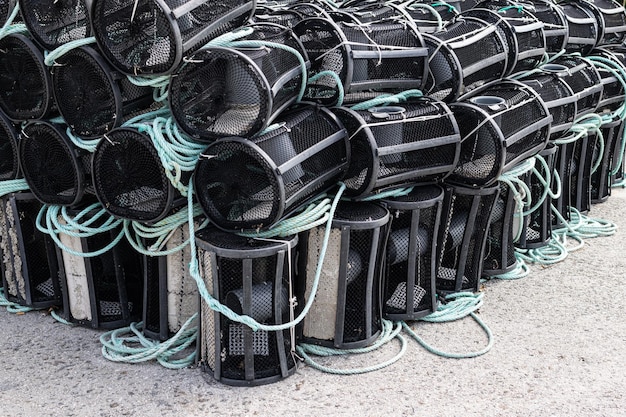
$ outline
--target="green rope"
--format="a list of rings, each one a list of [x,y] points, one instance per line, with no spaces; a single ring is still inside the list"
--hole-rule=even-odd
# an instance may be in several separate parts
[[[345,92],[343,84],[338,74],[333,71],[328,70],[324,70],[308,78],[307,85],[309,85],[320,79],[324,77],[329,77],[334,79],[338,97],[335,106],[342,106],[345,96]]]
[[[610,236],[616,233],[617,227],[614,223],[603,219],[590,217],[578,211],[578,210],[570,206],[570,217],[573,222],[577,224],[575,231],[569,231],[568,235],[572,236],[573,235],[579,236],[584,239],[587,238],[592,238]]]
[[[86,140],[74,135],[72,129],[68,126],[66,130],[66,133],[71,142],[79,148],[87,151],[91,153],[94,153],[97,146],[101,138],[90,140]]]
[[[391,198],[395,198],[405,196],[411,193],[414,187],[408,187],[404,188],[401,188],[390,190],[379,192],[369,196],[359,200],[361,201],[375,201],[383,199]]]
[[[5,296],[3,287],[0,287],[0,306],[6,307],[6,309],[9,313],[18,314],[22,314],[34,310],[34,309],[29,307],[23,306],[17,303],[9,301]]]
[[[400,333],[402,328],[400,323],[392,323],[391,321],[383,319],[381,333],[375,342],[368,347],[351,349],[339,349],[303,343],[296,345],[297,354],[301,356],[306,364],[320,371],[333,374],[344,375],[353,375],[376,371],[388,366],[398,361],[406,353],[406,341]],[[353,354],[363,354],[368,353],[380,348],[385,344],[393,340],[394,338],[398,339],[400,343],[400,350],[396,355],[389,359],[377,364],[361,368],[343,369],[339,369],[321,365],[312,359],[310,355],[326,357]]]
[[[460,353],[454,353],[442,351],[431,346],[426,342],[405,322],[401,323],[409,335],[428,351],[439,356],[450,358],[470,358],[480,356],[488,352],[493,347],[493,335],[490,329],[484,322],[475,312],[483,305],[483,293],[460,292],[449,294],[444,297],[443,303],[439,305],[437,310],[429,315],[420,319],[422,321],[437,323],[453,321],[458,320],[467,316],[471,316],[487,334],[488,342],[487,346],[480,350],[474,352]]]
[[[424,95],[420,90],[415,89],[411,90],[407,90],[393,95],[389,94],[382,94],[372,99],[361,102],[350,107],[351,109],[356,111],[363,110],[367,110],[371,108],[384,105],[397,104],[405,101],[412,97],[421,97]]]
[[[420,9],[424,9],[434,16],[437,22],[437,26],[436,31],[440,31],[443,30],[444,24],[443,20],[440,14],[433,6],[438,5],[443,5],[442,3],[430,5],[423,3],[412,2],[404,7],[410,10]]]
[[[176,358],[179,354],[187,349],[197,340],[198,326],[192,327],[191,325],[198,317],[197,312],[184,323],[175,335],[163,342],[155,341],[144,336],[141,331],[143,323],[132,323],[127,327],[106,332],[99,337],[102,345],[102,355],[107,359],[114,362],[139,363],[155,360],[164,367],[171,369],[180,369],[190,366],[195,362],[196,354],[195,350],[191,353],[181,358]]]
[[[19,23],[15,24],[13,23],[19,12],[19,2],[15,2],[15,6],[4,24],[0,30],[0,39],[12,34],[19,33],[27,33],[28,29],[25,24]]]
[[[530,270],[523,257],[518,257],[517,252],[514,253],[516,260],[516,262],[514,267],[511,271],[497,275],[491,276],[491,278],[499,279],[504,280],[515,280],[527,277],[530,273]]]
[[[55,60],[67,53],[76,48],[87,45],[94,44],[96,41],[95,37],[88,37],[85,38],[74,40],[64,44],[58,47],[52,51],[44,51],[44,64],[47,66],[51,66],[58,65]]]
[[[58,314],[54,308],[49,310],[50,314],[57,322],[70,326],[74,326],[75,324],[70,322],[66,320]]]
[[[553,234],[553,235],[545,246],[531,249],[524,249],[516,248],[516,258],[535,264],[544,265],[552,265],[561,262],[567,258],[569,251],[561,242],[557,235]]]
[[[518,165],[503,173],[499,176],[498,180],[508,186],[509,192],[513,194],[513,197],[516,203],[516,207],[514,215],[514,220],[516,219],[519,224],[517,235],[513,237],[513,241],[518,241],[524,228],[524,208],[529,207],[532,203],[532,195],[528,186],[524,180],[520,178],[530,171],[534,169],[536,160],[535,157],[531,157]]]
[[[2,197],[12,193],[29,190],[29,186],[24,178],[19,178],[17,179],[0,181],[0,197]]]

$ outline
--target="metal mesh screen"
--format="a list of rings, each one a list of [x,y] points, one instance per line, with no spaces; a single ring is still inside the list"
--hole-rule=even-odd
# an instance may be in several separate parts
[[[32,119],[39,119],[47,115],[54,106],[50,74],[43,62],[43,55],[40,49],[26,36],[18,34],[13,34],[0,39],[0,64],[0,107],[12,120],[21,121]]]
[[[88,6],[85,0],[61,0],[51,1],[29,0],[19,0],[21,14],[24,22],[33,36],[45,49],[52,50],[63,44],[88,37],[91,31]]]
[[[141,221],[153,221],[163,216],[169,211],[175,192],[165,173],[157,151],[148,136],[134,129],[126,128],[118,128],[106,134],[108,139],[101,140],[93,155],[93,177],[95,191],[99,200],[110,213],[117,217]]]
[[[17,133],[14,125],[3,112],[0,111],[0,181],[15,179],[19,176],[20,172],[18,157]]]
[[[181,62],[183,54],[201,47],[211,39],[241,26],[250,18],[254,10],[254,1],[228,0],[220,2],[202,1],[197,2],[180,0],[134,2],[134,0],[95,0],[93,4],[92,25],[95,36],[104,54],[118,69],[128,74],[164,74],[172,72]]]

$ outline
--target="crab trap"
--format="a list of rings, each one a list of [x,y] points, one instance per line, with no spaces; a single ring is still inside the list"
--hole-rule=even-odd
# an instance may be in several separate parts
[[[408,14],[413,23],[416,25],[420,33],[433,33],[441,30],[449,23],[457,17],[459,13],[458,10],[446,2],[434,3],[425,3],[419,0],[406,2],[402,5],[398,5],[394,3],[390,5],[400,8],[404,13]]]
[[[346,195],[356,199],[366,197],[386,189],[396,188],[411,183],[431,183],[445,178],[456,167],[461,147],[461,139],[456,121],[449,107],[441,101],[427,97],[413,97],[397,104],[374,106],[361,110],[354,110],[348,107],[337,107],[332,110],[341,121],[347,130],[350,137],[350,159],[347,172],[343,180],[346,185]]]
[[[84,46],[69,51],[57,59],[52,71],[53,90],[59,112],[74,134],[84,138],[91,138],[100,137],[112,129],[120,126],[128,119],[149,110],[154,106],[153,91],[152,87],[138,86],[130,81],[127,76],[122,74],[111,66],[104,58],[97,48]]]
[[[0,110],[0,181],[12,180],[21,177],[21,171],[19,166],[18,151],[18,133],[15,124]]]
[[[294,306],[291,302],[296,276],[296,253],[298,240],[297,236],[275,240],[246,238],[208,226],[196,232],[196,242],[198,249],[199,270],[208,291],[216,300],[237,314],[251,317],[259,323],[267,325],[282,325],[293,319]],[[277,331],[255,330],[216,311],[210,309],[206,302],[201,301],[200,314],[201,320],[199,336],[199,360],[203,371],[213,376],[216,380],[231,385],[261,385],[284,379],[295,372],[296,366],[294,356],[296,332],[295,326]]]
[[[500,189],[499,185],[475,188],[447,185],[445,189],[444,200],[442,211],[442,219],[438,233],[436,289],[437,293],[447,293],[463,291],[477,292],[479,288],[488,229],[492,211],[498,197]]]
[[[22,306],[41,309],[61,305],[61,288],[59,280],[59,261],[54,243],[51,238],[38,230],[36,226],[37,217],[41,204],[32,193],[16,193],[0,198],[0,253],[2,257],[0,264],[2,275],[2,286],[7,299]]]
[[[616,118],[616,114],[620,112],[620,107],[624,105],[626,96],[626,91],[624,87],[624,75],[626,68],[623,62],[608,48],[600,47],[594,49],[588,57],[595,65],[601,80],[602,92],[595,113],[610,118]],[[607,65],[606,62],[611,62],[611,65]]]
[[[36,41],[46,50],[52,50],[64,44],[91,36],[91,27],[89,17],[88,0],[19,0],[20,12],[24,23]]]
[[[344,201],[338,205],[332,225],[314,300],[303,321],[302,338],[304,342],[344,349],[358,348],[370,345],[375,341],[382,329],[380,285],[386,239],[390,217],[388,210],[378,204],[369,202],[352,202]],[[302,275],[304,296],[305,300],[312,296],[319,259],[324,242],[325,227],[317,227],[303,233],[300,238],[300,261],[299,270]]]
[[[429,75],[424,90],[432,97],[448,102],[456,101],[461,94],[468,92],[489,81],[500,79],[506,74],[509,63],[509,52],[507,42],[500,34],[497,27],[477,18],[460,16],[446,26],[444,30],[429,34],[424,34],[424,39],[429,51]]]
[[[179,0],[175,1],[153,0],[140,1],[132,0],[93,0],[91,18],[93,32],[100,47],[107,59],[122,72],[132,75],[161,75],[173,72],[182,61],[183,56],[201,47],[213,38],[238,28],[246,23],[254,13],[256,1],[234,0],[226,0],[219,2],[204,0]]]
[[[383,205],[389,210],[392,219],[389,235],[387,240],[382,282],[382,301],[383,317],[392,320],[416,320],[437,310],[436,289],[435,285],[437,269],[437,242],[436,237],[440,227],[444,190],[439,185],[427,185],[414,188],[408,195],[382,200]]]
[[[615,45],[623,44],[626,36],[626,13],[622,3],[615,0],[588,0],[588,2],[592,4],[599,13],[600,18],[599,23],[603,30],[598,45],[616,44]],[[596,19],[598,15],[596,12]]]
[[[544,33],[546,45],[546,52],[551,55],[558,53],[566,48],[569,36],[569,28],[566,17],[562,8],[555,2],[548,0],[533,0],[529,2],[525,1],[514,3],[521,5],[525,10],[529,12],[538,20],[544,24]]]
[[[304,93],[308,63],[306,52],[293,32],[285,26],[266,23],[247,26],[252,30],[251,34],[239,39],[226,47],[205,47],[189,56],[172,77],[169,92],[170,109],[179,126],[194,138],[211,141],[221,137],[234,136],[249,137],[261,131],[276,118],[278,114],[301,98]]]
[[[43,50],[35,44],[31,38],[23,34],[15,33],[6,36],[0,39],[0,107],[12,121],[25,121],[43,118],[55,112],[55,104],[52,88],[51,74],[44,63]]]
[[[91,153],[76,146],[68,137],[65,131],[67,126],[43,121],[31,121],[22,129],[18,146],[20,164],[24,177],[32,192],[41,203],[68,206],[76,205],[86,196],[93,193],[91,181]]]
[[[181,249],[170,254],[157,256],[144,256],[143,261],[144,268],[143,321],[143,334],[153,339],[164,341],[180,330],[184,323],[199,311],[199,297],[197,285],[189,271],[189,263],[191,259],[191,253],[190,244]],[[186,227],[180,226],[173,231],[163,250],[167,252],[181,245],[189,239],[189,232]]]
[[[348,136],[342,124],[327,108],[310,105],[305,105],[283,113],[270,128],[250,139],[231,137],[220,139],[210,144],[200,157],[194,173],[194,188],[198,201],[206,215],[217,227],[227,230],[254,230],[268,228],[313,198],[335,186],[347,169],[350,150]]]
[[[490,185],[504,172],[543,149],[546,145],[549,137],[552,118],[546,105],[537,92],[521,82],[512,80],[503,80],[490,83],[465,95],[461,101],[449,104],[460,128],[461,138],[461,151],[459,163],[445,181],[457,184],[478,187]]]
[[[100,329],[112,329],[126,326],[141,319],[142,311],[143,281],[143,264],[141,255],[131,247],[126,240],[122,239],[110,249],[98,255],[92,255],[113,243],[120,232],[120,227],[86,237],[79,237],[59,232],[58,237],[64,249],[57,245],[57,252],[61,263],[60,274],[63,293],[63,311],[59,315],[67,321],[84,326]],[[90,212],[83,216],[82,221],[90,221],[95,213]],[[92,225],[95,229],[102,223],[102,219],[95,219]],[[67,212],[73,216],[79,213],[79,209],[73,209]],[[64,222],[63,217],[59,216],[58,222]],[[80,254],[91,254],[84,257]]]

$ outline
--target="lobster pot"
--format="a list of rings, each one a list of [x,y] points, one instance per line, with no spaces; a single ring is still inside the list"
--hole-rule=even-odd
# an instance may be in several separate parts
[[[234,0],[226,0],[218,2],[207,0],[150,0],[139,2],[135,0],[93,0],[91,18],[93,31],[98,44],[108,60],[123,73],[134,75],[162,75],[171,73],[178,67],[185,55],[203,46],[211,39],[244,25],[254,13],[256,1]]]
[[[335,22],[322,18],[307,18],[298,23],[294,28],[311,61],[311,73],[316,74],[322,71],[332,71],[338,75],[346,93],[367,90],[390,91],[402,91],[412,89],[421,89],[425,82],[428,69],[428,53],[421,35],[409,21],[388,21],[363,24],[355,19],[350,19],[344,14],[345,20]],[[314,84],[308,88],[324,90],[324,85],[318,87]]]
[[[445,189],[444,200],[442,211],[442,220],[438,233],[436,288],[438,293],[446,293],[462,291],[478,291],[482,274],[487,232],[490,222],[491,213],[499,194],[500,186],[496,185],[488,187],[475,188],[447,185]]]
[[[63,1],[53,0],[19,0],[20,12],[24,23],[34,38],[44,49],[51,50],[69,42],[83,39],[91,35],[88,4],[88,0],[67,0]]]
[[[135,128],[121,127],[111,131],[106,135],[107,139],[100,141],[93,154],[92,170],[95,193],[106,210],[115,217],[143,222],[155,222],[161,219],[186,202],[167,177],[157,150],[149,136]],[[183,174],[182,182],[188,181],[189,174]]]
[[[545,246],[550,242],[552,235],[552,214],[551,210],[552,204],[552,199],[549,194],[544,194],[545,185],[541,183],[535,175],[527,173],[524,179],[531,193],[531,200],[534,206],[543,197],[544,199],[538,207],[530,213],[525,215],[519,239],[514,243],[515,247],[523,249],[532,249]],[[556,154],[558,149],[556,145],[550,142],[538,155],[545,159],[551,177],[554,171]],[[542,171],[542,175],[547,174]],[[552,186],[552,183],[546,186]],[[534,166],[538,167],[538,163]]]
[[[376,22],[395,20],[403,20],[412,21],[402,8],[392,3],[359,1],[352,4],[343,4],[339,10],[330,10],[328,13],[332,20],[337,22],[342,21],[358,21],[359,23],[367,25],[371,23]]]
[[[198,201],[206,215],[216,226],[226,230],[254,230],[268,228],[311,199],[334,186],[347,169],[349,150],[348,135],[338,119],[326,108],[308,105],[281,115],[274,127],[250,140],[237,137],[223,138],[212,143],[203,153],[196,167],[194,177],[194,188]]]
[[[604,29],[601,15],[598,9],[590,2],[583,0],[570,0],[558,3],[562,9],[566,17],[569,35],[565,50],[570,53],[581,53],[583,56],[589,54],[594,47],[596,47],[602,38]]]
[[[59,111],[74,134],[84,138],[100,137],[112,129],[120,126],[124,122],[132,117],[148,111],[154,104],[152,88],[138,86],[129,81],[127,77],[116,70],[108,63],[97,49],[89,46],[84,46],[71,50],[62,56],[56,59],[57,66],[53,66],[53,89]]]
[[[591,0],[590,2],[599,12],[601,17],[600,24],[603,29],[603,35],[597,45],[616,44],[621,44],[624,42],[626,35],[626,13],[622,3],[614,0]]]
[[[371,345],[382,331],[382,322],[380,300],[380,282],[382,270],[382,260],[385,249],[384,243],[390,218],[388,210],[378,204],[366,202],[341,202],[336,210],[314,300],[303,322],[302,337],[305,342],[343,349],[359,348]],[[310,299],[320,256],[324,241],[325,227],[320,226],[309,231],[301,238],[301,264],[299,269],[304,276],[304,299]]]
[[[210,226],[196,232],[196,241],[198,248],[199,271],[210,294],[218,301],[238,314],[248,316],[260,323],[268,325],[279,325],[289,322],[292,308],[290,301],[295,275],[295,253],[298,240],[297,236],[276,240],[252,239],[221,231]],[[211,310],[205,302],[201,302],[200,312],[201,322],[198,340],[200,364],[204,372],[212,374],[215,379],[229,385],[260,385],[275,382],[287,377],[296,371],[296,365],[293,354],[295,350],[295,327],[277,331],[253,330],[244,324],[231,320],[221,313]]]
[[[417,187],[408,195],[382,201],[392,216],[390,232],[387,242],[383,275],[383,287],[382,301],[383,317],[393,321],[404,320],[416,320],[437,310],[435,287],[436,274],[437,246],[436,236],[440,226],[440,220],[443,203],[444,191],[440,186],[427,185],[421,187]]]
[[[439,31],[453,20],[459,15],[459,11],[450,4],[452,2],[425,4],[419,1],[407,2],[404,6],[395,6],[403,9],[404,12],[408,14],[413,22],[421,33],[431,33]]]
[[[61,305],[61,289],[58,276],[59,265],[54,243],[49,236],[39,231],[36,227],[37,216],[42,204],[30,193],[16,193],[0,198],[0,252],[2,256],[1,268],[2,276],[2,284],[6,298],[10,301],[23,306],[40,309]]]
[[[204,48],[191,56],[187,63],[179,68],[171,79],[169,91],[170,109],[179,126],[194,138],[212,141],[224,136],[252,136],[263,129],[276,118],[278,114],[297,100],[306,70],[293,52],[282,49],[281,45],[296,51],[306,60],[306,52],[291,30],[282,26],[270,24],[258,24],[249,26],[255,30],[252,35],[241,40],[270,42],[278,46],[238,47],[216,47]]]
[[[617,55],[613,54],[609,48],[600,47],[593,50],[588,57],[592,58],[597,57],[607,60],[619,65],[619,69],[615,69],[611,71],[602,66],[597,66],[597,70],[601,80],[602,88],[602,93],[597,107],[595,112],[600,115],[610,114],[616,112],[624,104],[626,96],[626,92],[621,80],[622,76],[616,71],[626,71],[624,64]]]
[[[45,66],[42,49],[37,46],[29,37],[21,34],[11,34],[0,39],[0,107],[12,121],[25,121],[44,118],[54,111],[55,106],[49,69]]]
[[[578,97],[564,80],[556,73],[545,71],[534,71],[533,73],[519,80],[532,89],[539,95],[546,105],[552,118],[549,140],[555,140],[562,136],[573,125],[577,112],[577,105]]]
[[[559,52],[566,48],[569,36],[569,27],[562,7],[554,2],[547,0],[533,0],[530,2],[521,2],[520,4],[538,20],[544,24],[543,30],[546,41],[546,52],[551,55]]]
[[[34,121],[29,123],[23,128],[18,145],[20,164],[25,179],[31,190],[38,200],[45,204],[68,206],[77,205],[88,193],[93,194],[90,169],[91,161],[91,153],[78,147],[70,140],[65,132],[66,126],[42,121]]]
[[[508,63],[507,74],[516,73],[533,69],[543,61],[546,50],[546,41],[544,31],[544,24],[530,13],[521,8],[507,8],[508,1],[489,1],[479,3],[475,8],[463,12],[461,16],[472,16],[485,21],[496,26],[508,46]]]
[[[521,82],[512,80],[503,80],[490,83],[466,96],[463,100],[450,105],[461,131],[461,152],[459,162],[446,181],[471,186],[486,186],[496,181],[500,174],[539,152],[546,146],[549,136],[552,118],[545,103],[535,91]]]
[[[142,276],[143,264],[141,255],[133,249],[126,240],[122,239],[111,249],[98,256],[84,257],[56,247],[61,264],[60,274],[64,300],[63,299],[64,311],[60,315],[66,320],[79,325],[100,329],[112,329],[126,326],[141,319],[142,308],[143,281]],[[61,233],[58,235],[63,246],[75,252],[94,252],[108,245],[121,231],[116,229],[112,231],[97,234],[89,237],[76,237]],[[93,214],[89,213],[82,219],[88,221]],[[92,225],[98,228],[98,221]],[[64,221],[60,215],[59,222]]]
[[[577,111],[576,118],[596,111],[602,96],[603,87],[600,74],[595,66],[586,58],[574,55],[564,55],[543,66],[540,69],[555,73],[567,83],[578,98],[577,103]]]
[[[18,157],[18,135],[15,124],[0,110],[0,181],[10,180],[19,178],[21,174]]]
[[[350,138],[350,160],[348,170],[343,180],[347,187],[346,194],[354,198],[361,198],[383,190],[401,186],[410,183],[422,183],[433,182],[447,176],[456,166],[461,148],[459,130],[454,117],[448,106],[443,102],[430,98],[423,97],[395,105],[374,107],[367,110],[352,110],[346,107],[337,107],[334,111],[348,131]]]
[[[607,200],[611,193],[611,177],[610,173],[613,169],[614,154],[621,151],[621,146],[623,139],[624,122],[617,118],[610,122],[604,123],[601,127],[602,136],[604,141],[604,151],[601,157],[601,161],[596,171],[591,174],[591,203],[601,203]],[[595,145],[593,153],[592,161],[595,162],[599,156],[600,150],[599,140]]]
[[[477,18],[460,16],[452,22],[445,26],[445,30],[423,36],[429,52],[429,75],[425,88],[428,95],[446,102],[456,101],[461,94],[468,92],[489,81],[500,79],[507,73],[509,52],[507,42],[500,34],[497,27]]]
[[[186,245],[183,249],[168,255],[158,256],[144,256],[143,267],[144,286],[143,301],[143,334],[155,340],[166,340],[179,331],[185,322],[199,311],[199,296],[196,282],[191,275],[188,268],[191,258],[190,245]],[[181,226],[174,230],[163,250],[167,251],[177,247],[189,239],[189,229]]]

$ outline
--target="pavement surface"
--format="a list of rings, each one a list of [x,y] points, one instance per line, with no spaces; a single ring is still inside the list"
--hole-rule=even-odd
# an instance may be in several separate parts
[[[279,382],[257,387],[232,387],[216,381],[198,368],[168,370],[156,363],[122,364],[108,361],[101,354],[100,331],[60,324],[47,314],[34,311],[19,316],[0,309],[0,415],[13,417],[32,416],[343,416],[626,416],[626,316],[623,309],[626,296],[626,259],[624,255],[626,222],[626,190],[616,188],[608,201],[593,206],[589,216],[613,221],[619,227],[616,235],[585,240],[585,247],[570,254],[566,260],[550,267],[532,266],[529,276],[515,281],[491,280],[484,285],[484,304],[479,314],[493,332],[494,346],[487,354],[469,359],[450,359],[431,354],[409,337],[406,352],[398,362],[379,371],[353,376],[342,376],[325,373],[302,364],[295,374]],[[420,322],[412,327],[421,337],[441,350],[464,352],[481,349],[487,342],[485,333],[470,317],[458,321],[437,324]],[[394,340],[371,354],[319,359],[320,363],[338,368],[369,366],[398,353],[399,343]]]

